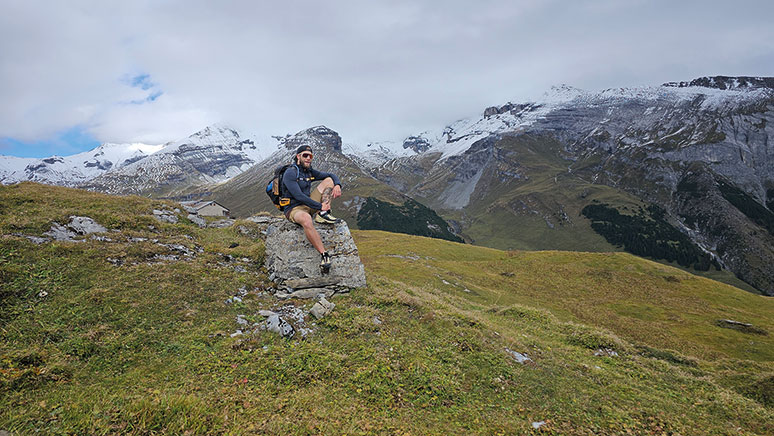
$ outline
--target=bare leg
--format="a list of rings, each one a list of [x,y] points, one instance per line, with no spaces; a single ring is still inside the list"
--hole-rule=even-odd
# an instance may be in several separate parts
[[[320,203],[325,204],[329,206],[332,198],[332,192],[334,184],[332,178],[326,178],[318,185],[316,189],[321,193],[321,198]],[[326,210],[331,208],[330,207],[324,208],[322,209]]]
[[[306,237],[315,249],[321,254],[326,251],[319,234],[315,228],[311,217],[306,211],[300,211],[294,214],[294,219],[296,223],[302,226]]]

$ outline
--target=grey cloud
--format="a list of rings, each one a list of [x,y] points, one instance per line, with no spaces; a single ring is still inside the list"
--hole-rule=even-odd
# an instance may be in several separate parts
[[[232,122],[268,134],[286,134],[317,124],[327,124],[341,133],[345,141],[362,141],[398,137],[478,113],[489,105],[537,96],[552,85],[564,83],[592,90],[610,87],[650,85],[714,74],[770,75],[774,60],[774,32],[769,22],[774,7],[763,1],[738,2],[732,9],[722,2],[612,1],[336,1],[332,2],[172,1],[106,2],[88,1],[20,3],[3,0],[0,27],[0,96],[0,135],[33,140],[74,124],[86,125],[101,141],[135,141],[162,142],[176,139],[215,121]],[[120,102],[148,99],[149,94],[128,85],[122,78],[148,73],[159,98],[130,108]]]

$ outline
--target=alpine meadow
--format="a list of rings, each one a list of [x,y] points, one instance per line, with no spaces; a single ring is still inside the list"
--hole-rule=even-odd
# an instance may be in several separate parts
[[[567,86],[552,87],[541,99],[492,105],[476,116],[399,138],[361,144],[322,124],[284,135],[255,137],[224,123],[207,126],[187,137],[161,145],[103,143],[92,150],[71,155],[38,158],[0,157],[0,435],[257,435],[261,434],[386,435],[774,435],[774,141],[774,78],[714,76],[656,86],[589,92]],[[263,191],[277,168],[291,163],[302,147],[314,152],[313,169],[339,177],[342,193],[331,209],[341,220],[314,224],[326,246],[327,271],[318,270],[319,256],[302,228],[286,220]]]

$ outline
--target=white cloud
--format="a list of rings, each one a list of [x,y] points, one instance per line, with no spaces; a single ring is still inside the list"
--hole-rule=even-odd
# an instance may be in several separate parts
[[[77,124],[86,127],[99,141],[158,143],[178,139],[216,121],[226,121],[268,134],[288,134],[321,123],[339,131],[346,142],[398,137],[478,113],[486,106],[538,95],[553,84],[566,83],[587,89],[647,85],[714,74],[767,75],[774,69],[774,27],[769,24],[774,8],[768,1],[744,1],[732,8],[721,2],[613,1],[331,1],[254,2],[250,1],[53,1],[23,2],[0,0],[0,136],[36,141]],[[152,88],[131,87],[126,79],[148,73]],[[153,93],[164,93],[145,104],[127,104],[146,100]]]

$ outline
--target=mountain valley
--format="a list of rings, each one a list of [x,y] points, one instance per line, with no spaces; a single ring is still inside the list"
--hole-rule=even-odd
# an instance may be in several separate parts
[[[722,267],[762,293],[774,296],[774,213],[774,165],[771,138],[774,133],[774,90],[771,78],[716,76],[652,87],[606,90],[595,94],[565,86],[553,88],[540,101],[506,104],[485,109],[481,117],[454,122],[443,128],[411,135],[402,140],[357,144],[344,144],[338,133],[323,125],[267,140],[244,138],[234,129],[216,125],[136,161],[110,168],[87,180],[62,181],[28,178],[104,192],[174,198],[199,198],[219,201],[237,217],[273,209],[262,190],[276,167],[289,161],[294,147],[305,142],[315,147],[315,166],[340,174],[345,192],[336,212],[355,228],[381,229],[410,228],[413,233],[504,249],[599,251],[615,251],[628,249],[611,231],[613,224],[592,220],[582,210],[598,203],[625,217],[658,207],[657,219],[689,238],[693,247],[680,250],[697,252],[711,260],[689,261],[674,249],[675,240],[647,241],[645,232],[635,232],[628,247],[639,246],[640,254],[664,261],[683,259],[688,268]],[[4,183],[15,181],[5,173]],[[391,227],[397,221],[411,224]]]

